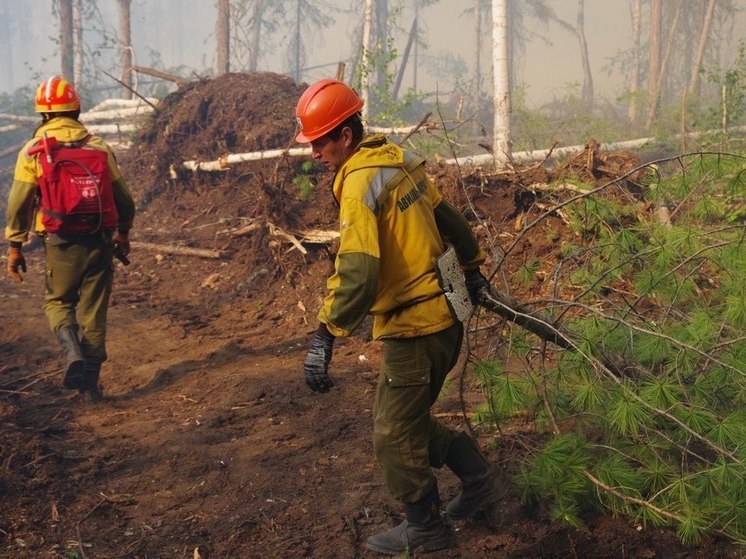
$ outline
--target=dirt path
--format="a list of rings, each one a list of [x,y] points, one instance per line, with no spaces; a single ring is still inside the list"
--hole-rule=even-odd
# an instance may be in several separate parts
[[[1,279],[0,312],[3,318],[0,413],[3,429],[0,451],[0,530],[2,558],[194,558],[196,548],[202,558],[366,558],[365,537],[398,522],[399,506],[388,495],[371,454],[370,414],[377,367],[376,345],[355,338],[338,344],[333,363],[336,386],[326,395],[311,394],[301,380],[300,366],[309,340],[266,321],[239,323],[227,311],[209,323],[184,319],[192,312],[170,314],[126,280],[130,270],[119,270],[110,320],[109,359],[102,375],[107,398],[99,403],[83,404],[60,386],[60,357],[40,307],[43,273],[38,250],[29,254],[29,273],[23,285]],[[429,555],[434,558],[517,557],[737,557],[697,550],[683,551],[669,532],[637,529],[619,520],[589,517],[587,528],[571,530],[548,523],[540,511],[525,511],[516,500],[506,502],[498,513],[456,525],[456,547]],[[456,381],[435,410],[461,428]],[[443,470],[438,479],[445,499],[458,490],[452,474]],[[501,452],[487,450],[492,461],[509,459],[506,445]]]

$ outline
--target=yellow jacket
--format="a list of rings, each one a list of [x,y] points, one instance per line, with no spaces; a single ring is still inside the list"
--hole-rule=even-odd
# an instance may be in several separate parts
[[[374,315],[373,338],[410,338],[438,332],[452,325],[454,321],[434,271],[435,259],[444,252],[444,241],[454,244],[461,265],[466,269],[477,268],[485,259],[467,222],[459,212],[444,200],[425,172],[424,159],[387,142],[383,135],[374,135],[364,139],[355,153],[344,162],[335,175],[333,193],[339,205],[340,245],[335,264],[335,272],[327,281],[328,292],[318,316],[334,336],[349,336],[368,314]]]
[[[38,155],[29,156],[28,151],[45,133],[63,143],[71,143],[81,141],[88,133],[84,125],[78,121],[67,117],[56,117],[39,126],[35,131],[32,139],[25,144],[18,156],[8,200],[5,238],[10,241],[25,242],[31,229],[38,189],[38,179],[42,173],[41,165],[38,160]],[[128,187],[122,177],[113,152],[109,145],[103,139],[92,135],[85,146],[109,152],[108,165],[111,174],[115,202],[119,216],[118,230],[129,231],[132,227],[135,211],[135,205]],[[42,233],[41,212],[38,212],[34,230],[38,233]]]

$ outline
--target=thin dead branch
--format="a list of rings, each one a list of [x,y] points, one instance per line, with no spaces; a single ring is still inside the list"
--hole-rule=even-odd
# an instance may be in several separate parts
[[[176,83],[180,88],[188,83],[188,80],[168,73],[150,68],[137,65],[133,65],[131,68],[132,70],[137,72]]]

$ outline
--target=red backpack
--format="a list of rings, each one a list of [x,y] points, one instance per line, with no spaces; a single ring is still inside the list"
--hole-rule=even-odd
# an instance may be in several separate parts
[[[42,175],[37,179],[41,194],[42,222],[46,232],[77,235],[93,234],[102,230],[114,230],[118,222],[118,213],[115,204],[111,177],[108,167],[108,152],[97,149],[84,148],[90,136],[73,144],[61,144],[53,137],[45,136],[28,150],[29,155],[39,154],[39,159],[42,169]]]

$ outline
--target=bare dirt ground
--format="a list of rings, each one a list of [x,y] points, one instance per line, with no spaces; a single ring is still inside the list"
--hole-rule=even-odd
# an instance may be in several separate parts
[[[325,175],[307,201],[290,182],[300,170],[300,159],[240,165],[218,174],[169,174],[170,165],[189,159],[215,160],[219,155],[289,145],[294,132],[293,107],[302,89],[280,75],[235,75],[189,85],[165,100],[122,163],[140,207],[132,240],[173,247],[210,249],[214,258],[181,255],[135,245],[128,268],[118,264],[109,322],[109,357],[102,374],[106,399],[84,404],[61,386],[61,357],[42,313],[43,253],[39,248],[27,249],[28,273],[23,284],[0,279],[0,424],[0,558],[154,559],[159,558],[352,558],[377,556],[364,550],[366,536],[399,523],[401,508],[388,494],[373,457],[370,416],[380,351],[365,327],[352,338],[338,341],[331,367],[336,386],[327,394],[313,394],[302,381],[302,362],[316,324],[315,316],[334,257],[334,244],[304,243],[305,255],[283,233],[301,238],[304,229],[334,230],[336,215]],[[584,528],[573,529],[551,522],[542,507],[526,508],[514,492],[495,510],[454,526],[455,547],[427,555],[434,558],[737,558],[741,552],[723,541],[711,540],[697,548],[683,548],[671,530],[634,526],[621,519],[588,513]],[[517,215],[539,211],[524,186],[568,173],[585,174],[586,180],[603,180],[635,163],[632,154],[611,154],[589,165],[588,157],[550,171],[541,165],[510,175],[489,177],[434,165],[430,168],[446,196],[470,215],[482,242],[504,243],[514,236]],[[462,430],[482,396],[467,367],[460,366],[434,413]],[[477,438],[491,461],[512,472],[521,448],[513,434],[519,426],[497,433],[477,428]],[[550,259],[560,243],[549,243],[546,230],[535,230],[510,256],[505,277],[529,258]],[[438,473],[442,496],[447,500],[459,491],[455,477],[445,469]],[[553,218],[541,226],[565,234],[561,220]],[[525,290],[542,291],[540,279]]]

